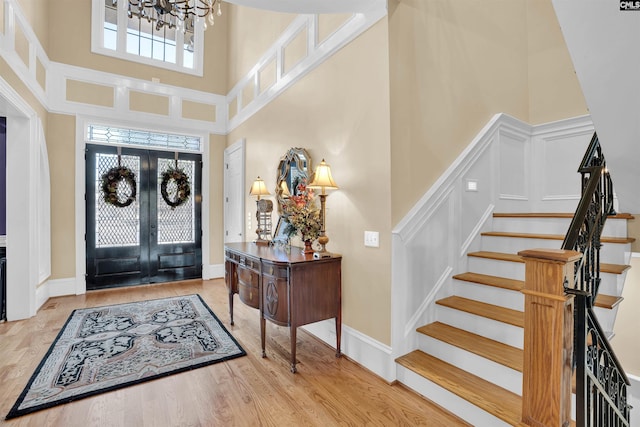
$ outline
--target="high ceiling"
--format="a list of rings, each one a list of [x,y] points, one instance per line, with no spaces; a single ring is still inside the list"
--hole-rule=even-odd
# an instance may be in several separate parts
[[[620,10],[619,2],[594,0],[584,1],[553,0],[554,7],[586,101],[605,156],[619,203],[619,212],[640,213],[640,194],[638,190],[640,155],[640,58],[637,47],[640,38],[640,11]]]
[[[374,9],[378,9],[382,6],[386,7],[386,0],[224,0],[230,3],[254,8],[263,9],[279,12],[298,13],[345,13],[362,12]]]

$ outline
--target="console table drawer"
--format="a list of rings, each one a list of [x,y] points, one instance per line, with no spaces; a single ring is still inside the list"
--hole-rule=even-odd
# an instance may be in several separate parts
[[[259,289],[258,287],[248,286],[242,283],[239,283],[238,290],[238,294],[241,301],[245,304],[253,308],[259,308],[260,296]]]
[[[286,266],[276,265],[269,263],[263,263],[263,267],[262,274],[272,276],[276,278],[287,279],[288,275],[289,268]]]
[[[259,308],[260,295],[259,294],[259,285],[260,277],[259,273],[252,270],[240,264],[237,269],[238,279],[238,293],[241,300],[246,304],[254,308]]]
[[[247,268],[257,272],[259,273],[260,269],[260,261],[259,259],[249,258],[251,257],[240,256],[238,260],[239,265]]]
[[[252,270],[242,266],[238,266],[237,273],[238,271],[238,279],[240,283],[247,286],[251,286],[257,288],[259,287],[259,280],[260,276],[259,272],[256,272]]]

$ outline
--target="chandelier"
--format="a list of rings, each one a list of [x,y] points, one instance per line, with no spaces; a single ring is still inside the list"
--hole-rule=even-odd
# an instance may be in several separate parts
[[[136,16],[140,19],[147,19],[148,22],[155,22],[156,31],[167,25],[168,29],[177,28],[184,31],[192,30],[198,20],[203,19],[203,28],[207,30],[207,24],[214,26],[214,13],[218,16],[222,16],[221,5],[221,0],[128,0],[128,18]]]

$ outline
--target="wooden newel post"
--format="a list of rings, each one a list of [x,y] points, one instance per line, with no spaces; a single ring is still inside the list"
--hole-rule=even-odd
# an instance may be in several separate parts
[[[573,283],[574,271],[574,263],[582,257],[581,253],[574,251],[547,249],[532,249],[519,252],[525,262],[525,283],[523,291],[525,298],[524,359],[523,371],[522,420],[526,425],[534,426],[555,427],[569,426],[571,419],[571,393],[573,330],[573,296],[566,296],[564,290],[564,282]]]

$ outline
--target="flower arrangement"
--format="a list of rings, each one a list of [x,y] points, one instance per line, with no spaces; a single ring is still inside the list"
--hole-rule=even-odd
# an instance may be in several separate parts
[[[296,187],[295,195],[290,196],[283,204],[283,215],[288,223],[284,231],[287,236],[291,237],[300,232],[303,241],[312,241],[318,238],[321,229],[320,214],[319,209],[315,201],[315,195],[313,191],[306,186],[306,181],[302,180]]]

